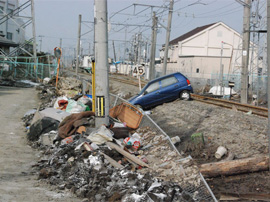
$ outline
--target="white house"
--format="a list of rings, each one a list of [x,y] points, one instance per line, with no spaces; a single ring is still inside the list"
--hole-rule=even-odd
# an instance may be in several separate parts
[[[169,42],[169,48],[167,68],[167,74],[178,71],[191,78],[210,79],[214,77],[218,78],[220,73],[221,68],[223,65],[223,71],[224,75],[231,74],[240,74],[241,70],[242,38],[240,34],[222,22],[219,22],[210,24],[196,28],[185,34]],[[160,57],[163,61],[164,51],[164,46],[160,51]]]

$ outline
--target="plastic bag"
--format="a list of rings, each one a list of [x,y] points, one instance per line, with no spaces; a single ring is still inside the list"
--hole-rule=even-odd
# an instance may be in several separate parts
[[[137,150],[140,146],[141,145],[140,138],[139,134],[138,133],[134,133],[131,137],[125,138],[123,142],[125,145],[129,145],[133,147],[133,148]]]
[[[80,102],[76,102],[76,101],[70,99],[67,106],[66,111],[66,112],[71,113],[78,113],[82,112],[86,110],[86,106]]]
[[[65,96],[61,97],[58,97],[55,102],[53,107],[56,109],[59,109],[59,106],[58,101],[63,100],[67,100],[68,102],[68,98]]]

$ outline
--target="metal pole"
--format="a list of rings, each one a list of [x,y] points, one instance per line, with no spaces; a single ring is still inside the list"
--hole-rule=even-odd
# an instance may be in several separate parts
[[[267,92],[268,110],[268,142],[269,160],[269,172],[270,170],[270,0],[268,0],[267,3],[267,73],[268,77],[267,82]]]
[[[221,43],[221,50],[220,65],[220,94],[223,95],[223,66],[222,62],[223,54],[223,40]]]
[[[126,52],[127,48],[127,28],[126,26],[125,33],[125,43],[124,56],[124,61],[126,61],[126,54],[127,50]]]
[[[164,54],[163,69],[162,75],[166,75],[167,68],[167,64],[168,54],[169,44],[171,28],[172,16],[173,12],[173,8],[174,0],[170,0],[169,12],[168,16],[168,20],[166,36],[166,41]]]
[[[82,17],[83,16],[79,15],[78,30],[78,35],[77,46],[76,61],[76,75],[78,75],[79,61],[80,50],[80,46],[81,30],[81,23]]]
[[[32,23],[32,27],[33,43],[33,48],[34,64],[34,70],[36,70],[37,55],[36,46],[36,36],[35,21],[35,13],[34,4],[34,0],[31,0],[31,7]],[[37,76],[36,73],[35,75]]]
[[[116,70],[116,74],[118,72],[117,69],[116,59],[116,55],[114,42],[113,40],[112,42],[114,55],[114,59]]]
[[[157,21],[156,12],[153,12],[152,25],[153,23],[152,28],[152,37],[151,48],[150,65],[150,69],[149,74],[150,72],[149,79],[152,80],[155,78],[155,58],[156,46],[157,30]]]
[[[60,38],[60,47],[62,50],[62,38]]]
[[[8,22],[9,16],[7,15],[6,20],[5,27],[6,31],[5,29],[6,33],[5,31],[6,37],[7,39],[8,33]],[[9,0],[6,0],[5,7],[4,11],[5,9],[5,14],[7,14],[8,14],[8,8]]]
[[[259,89],[260,85],[259,78],[260,80],[259,75],[259,70],[258,72],[259,68],[259,51],[258,49],[257,58],[257,107],[259,104]],[[260,43],[260,33],[258,33],[258,46]]]
[[[140,32],[138,35],[138,57],[137,64],[140,65],[141,63],[141,36],[142,36]]]
[[[95,112],[95,62],[96,61],[92,60],[92,111]]]
[[[243,21],[243,36],[242,55],[242,62],[241,81],[241,103],[246,104],[248,101],[248,71],[249,55],[250,35],[250,9],[251,1],[249,0],[245,0],[244,12]]]
[[[109,78],[108,71],[109,67],[108,60],[108,37],[107,14],[107,0],[95,0],[95,62],[96,90],[96,112],[95,110],[96,118],[96,128],[104,124],[109,126]]]

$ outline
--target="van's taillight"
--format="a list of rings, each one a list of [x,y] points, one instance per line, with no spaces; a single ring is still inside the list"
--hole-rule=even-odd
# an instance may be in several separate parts
[[[190,82],[187,78],[187,84],[190,85]]]

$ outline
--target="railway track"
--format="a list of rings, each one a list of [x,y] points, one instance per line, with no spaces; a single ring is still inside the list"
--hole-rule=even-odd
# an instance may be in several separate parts
[[[268,117],[268,110],[267,108],[259,107],[247,104],[243,104],[236,102],[215,98],[199,95],[195,94],[191,94],[192,99],[202,102],[218,106],[235,110],[245,112],[252,112],[252,114],[259,115],[259,116]]]
[[[191,98],[194,100],[201,102],[218,106],[230,109],[237,111],[246,112],[252,112],[252,114],[253,114],[264,117],[268,117],[268,110],[267,108],[259,107],[247,104],[243,104],[236,102],[231,101],[222,99],[214,98],[206,96],[194,94],[191,94]],[[116,75],[112,74],[111,76],[110,74],[110,79],[113,80],[123,83],[136,86],[139,86],[138,80],[136,80],[127,76],[123,76],[122,74],[122,78],[115,78],[119,75]],[[142,87],[148,82],[142,81],[141,82]]]

